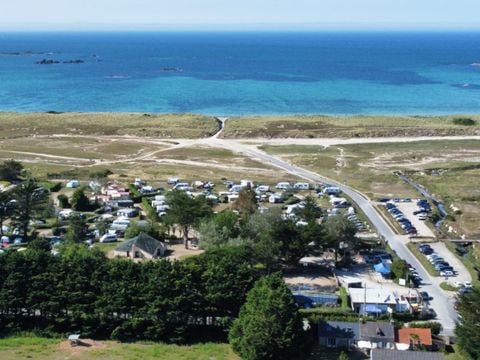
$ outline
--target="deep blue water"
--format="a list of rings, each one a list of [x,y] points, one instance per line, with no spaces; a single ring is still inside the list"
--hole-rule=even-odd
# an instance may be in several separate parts
[[[107,111],[164,112],[194,112],[217,115],[319,113],[330,114],[413,114],[480,113],[480,33],[200,33],[0,33],[0,111]],[[59,64],[41,65],[35,63],[44,59],[57,60]],[[81,64],[67,64],[62,61],[83,60]]]

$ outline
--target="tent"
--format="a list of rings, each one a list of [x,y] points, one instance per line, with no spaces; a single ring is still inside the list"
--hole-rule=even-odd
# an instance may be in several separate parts
[[[390,266],[391,265],[385,262],[381,262],[381,263],[374,265],[374,267],[375,271],[381,274],[383,275],[381,276],[389,276],[391,272]]]

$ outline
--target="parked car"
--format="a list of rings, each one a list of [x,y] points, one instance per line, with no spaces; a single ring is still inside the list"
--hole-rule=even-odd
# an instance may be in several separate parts
[[[440,276],[447,277],[454,276],[454,273],[452,271],[448,270],[445,270],[440,272]]]
[[[107,233],[102,236],[99,241],[102,243],[116,242],[117,240],[117,235],[115,234],[111,234]]]

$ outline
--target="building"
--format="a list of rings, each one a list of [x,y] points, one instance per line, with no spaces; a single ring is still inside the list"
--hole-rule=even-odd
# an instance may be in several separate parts
[[[359,329],[359,340],[357,344],[357,348],[367,351],[371,349],[395,349],[395,331],[394,327],[391,323],[387,322],[361,322]]]
[[[356,346],[359,339],[359,322],[324,321],[320,321],[318,324],[318,338],[319,344],[326,347],[339,348],[348,348]]]
[[[433,345],[431,329],[427,328],[403,328],[397,330],[396,335],[396,348],[399,350],[407,350],[424,349],[431,350]]]
[[[166,247],[163,243],[144,233],[140,233],[137,237],[131,239],[124,242],[114,249],[114,255],[126,257],[134,259],[152,259],[160,257],[164,255],[166,251]]]
[[[351,306],[354,311],[361,314],[376,315],[388,313],[403,313],[411,311],[411,307],[406,296],[400,295],[395,291],[382,288],[348,288],[348,293],[350,297]]]
[[[405,351],[393,350],[377,349],[373,349],[370,354],[370,359],[373,360],[444,360],[444,355],[440,353],[419,351]]]

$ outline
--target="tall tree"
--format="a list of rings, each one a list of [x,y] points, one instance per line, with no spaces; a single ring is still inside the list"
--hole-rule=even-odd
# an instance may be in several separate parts
[[[233,205],[233,208],[239,211],[240,214],[244,217],[253,214],[258,209],[256,194],[254,190],[249,186],[241,191],[238,196]]]
[[[298,358],[305,349],[302,345],[303,335],[303,324],[292,295],[279,274],[275,274],[260,279],[248,293],[246,302],[241,309],[239,317],[233,324],[229,336],[230,343],[236,353],[246,360],[260,360],[267,359],[284,360]]]
[[[212,215],[212,209],[204,196],[200,196],[193,198],[184,192],[182,191],[175,190],[167,194],[166,201],[169,207],[166,218],[166,224],[175,225],[181,226],[185,248],[188,249],[188,245],[189,233],[192,227],[200,222],[200,220]]]
[[[28,230],[30,222],[37,215],[43,211],[48,202],[46,191],[38,185],[34,178],[28,177],[24,182],[17,186],[14,193],[15,206],[13,216],[14,224],[19,227],[21,233],[24,237],[25,241],[29,240]]]
[[[9,191],[3,191],[5,192],[0,192],[0,236],[4,235],[3,229],[4,223],[12,214],[13,208],[12,197],[12,193]]]
[[[311,196],[307,196],[304,201],[303,203],[303,207],[299,207],[295,212],[297,216],[298,216],[309,223],[313,223],[322,215],[322,211],[317,202],[316,199]]]
[[[73,210],[80,211],[88,211],[90,207],[90,202],[88,198],[85,194],[85,189],[83,188],[79,188],[74,191],[74,192],[71,199],[71,206]]]
[[[228,244],[239,236],[238,217],[233,211],[227,210],[217,214],[212,217],[202,221],[198,229],[199,234],[200,246],[204,249],[208,249],[220,247]]]
[[[12,159],[11,160],[7,160],[2,163],[4,164],[0,164],[0,179],[12,182],[20,180],[24,174],[24,170],[23,165],[19,162]]]
[[[68,223],[68,229],[65,238],[66,242],[77,243],[82,242],[85,238],[87,231],[88,227],[84,217],[77,213],[73,213],[69,216]]]
[[[336,215],[327,218],[324,225],[326,236],[330,246],[334,248],[335,254],[335,261],[339,260],[338,259],[338,255],[341,249],[343,249],[345,254],[348,247],[352,245],[354,241],[356,232],[356,227],[345,217],[341,215]]]
[[[242,237],[245,239],[250,239],[256,260],[263,265],[268,273],[274,269],[278,263],[281,253],[281,243],[274,238],[274,230],[278,227],[280,227],[283,222],[281,209],[272,209],[264,213],[257,212],[249,217],[247,221],[242,224]]]
[[[472,293],[461,295],[459,303],[459,313],[461,316],[460,320],[457,324],[455,331],[457,338],[457,342],[461,349],[469,355],[473,359],[480,359],[480,333],[479,329],[480,319],[480,288],[474,286]]]

